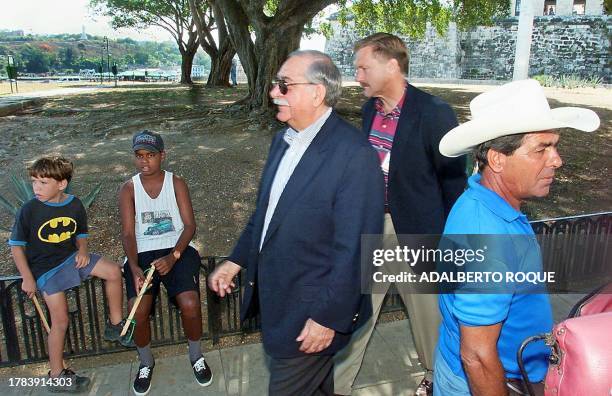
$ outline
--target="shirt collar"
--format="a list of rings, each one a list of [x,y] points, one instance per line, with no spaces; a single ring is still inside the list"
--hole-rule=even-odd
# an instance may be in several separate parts
[[[288,127],[283,137],[284,139],[290,146],[295,143],[303,145],[309,145],[315,137],[329,117],[331,115],[332,109],[328,107],[328,110],[312,124],[300,132],[297,131],[290,127]]]
[[[527,217],[522,213],[514,208],[498,194],[480,184],[481,176],[480,174],[475,174],[468,179],[468,185],[474,197],[495,214],[508,222],[512,222],[521,217],[524,222],[528,222]]]
[[[384,116],[399,117],[406,95],[408,86],[407,83],[403,94],[398,102],[391,112],[385,114],[383,100],[379,97],[376,98],[375,103],[375,108],[378,113]]]

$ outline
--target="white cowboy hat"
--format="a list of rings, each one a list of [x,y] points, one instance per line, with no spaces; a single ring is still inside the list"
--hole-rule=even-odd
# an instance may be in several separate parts
[[[548,130],[559,128],[572,128],[591,133],[599,127],[600,121],[596,113],[588,109],[573,107],[550,108],[542,88],[536,80],[528,79],[506,84],[477,96],[470,102],[471,120],[450,130],[440,141],[439,150],[442,155],[449,157],[456,157],[467,153],[480,144],[499,137],[508,135]]]

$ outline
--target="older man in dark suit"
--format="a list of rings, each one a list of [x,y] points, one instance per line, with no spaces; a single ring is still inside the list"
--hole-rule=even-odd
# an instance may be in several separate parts
[[[275,395],[333,394],[333,355],[348,343],[352,331],[370,316],[371,308],[369,297],[362,294],[360,275],[361,234],[381,234],[384,199],[384,182],[376,154],[363,134],[339,117],[332,109],[341,94],[341,75],[329,57],[317,51],[299,51],[291,54],[282,66],[270,95],[278,108],[277,119],[288,124],[273,140],[268,159],[263,172],[255,210],[228,260],[216,269],[208,279],[209,287],[222,297],[234,287],[232,279],[243,267],[247,270],[241,315],[244,319],[260,313],[264,348],[271,359],[269,393]]]
[[[363,107],[363,130],[378,153],[386,184],[386,202],[383,216],[386,235],[417,234],[441,234],[448,214],[455,201],[464,190],[466,181],[464,157],[450,159],[438,153],[438,145],[443,135],[458,124],[452,108],[439,98],[418,89],[406,81],[408,69],[408,50],[401,38],[385,33],[377,33],[359,41],[355,47],[356,80],[360,83],[368,100]],[[418,356],[423,367],[430,372],[433,368],[433,354],[437,341],[437,330],[440,320],[436,295],[418,292],[409,284],[395,284],[407,310]],[[358,372],[389,283],[372,293],[373,314],[370,321],[354,334],[351,345],[336,356],[335,389],[338,394],[350,394],[352,384]],[[416,394],[431,394],[431,373],[427,373]],[[395,245],[392,238],[385,237],[387,245]]]

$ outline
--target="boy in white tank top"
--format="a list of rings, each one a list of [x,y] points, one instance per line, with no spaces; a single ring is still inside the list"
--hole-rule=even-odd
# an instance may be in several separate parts
[[[197,383],[205,387],[212,382],[212,373],[205,361],[200,346],[202,323],[199,294],[199,276],[200,256],[191,243],[196,227],[189,191],[184,179],[162,169],[161,165],[166,155],[162,138],[159,134],[145,130],[133,136],[133,149],[135,156],[135,164],[139,172],[122,185],[119,195],[119,204],[122,227],[122,241],[128,262],[124,269],[128,297],[131,303],[145,281],[144,271],[154,265],[155,271],[151,287],[142,298],[135,315],[136,324],[134,335],[140,361],[140,365],[132,388],[136,395],[146,395],[150,389],[153,370],[155,364],[150,347],[150,326],[149,317],[162,282],[170,298],[180,308],[182,322],[189,347],[189,357]]]

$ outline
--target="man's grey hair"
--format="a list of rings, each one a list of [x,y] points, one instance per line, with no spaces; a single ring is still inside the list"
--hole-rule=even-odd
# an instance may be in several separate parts
[[[477,163],[480,174],[488,164],[487,156],[489,149],[492,149],[508,156],[513,154],[522,144],[526,133],[515,134],[504,136],[482,143],[475,148],[473,152],[474,159]]]
[[[331,107],[335,106],[341,96],[342,90],[342,77],[340,72],[330,57],[322,52],[314,50],[298,50],[290,53],[288,58],[297,56],[311,58],[312,62],[307,69],[305,73],[306,80],[310,83],[323,85],[326,89],[324,101],[325,105]]]

